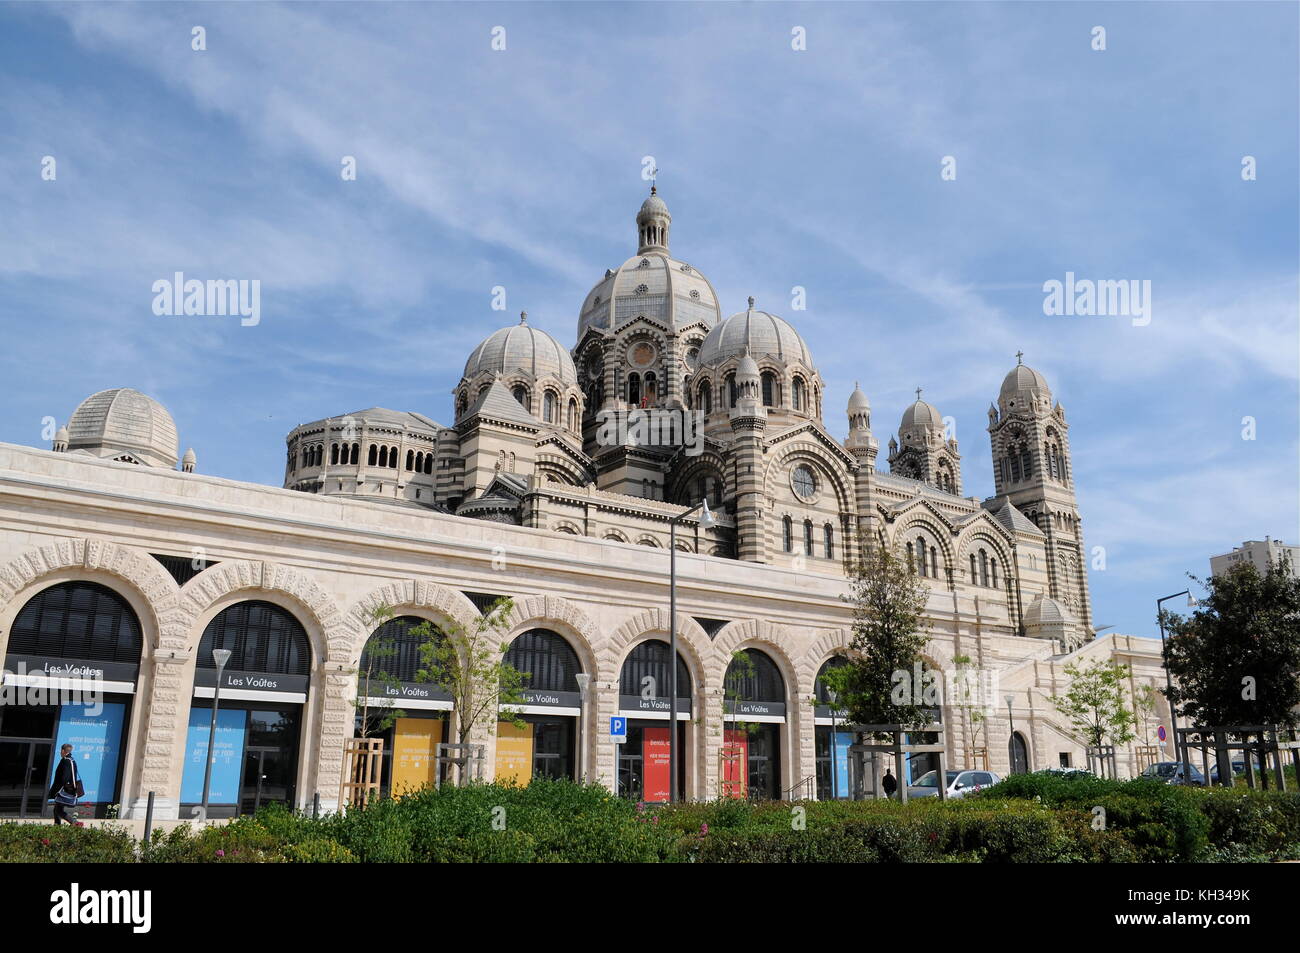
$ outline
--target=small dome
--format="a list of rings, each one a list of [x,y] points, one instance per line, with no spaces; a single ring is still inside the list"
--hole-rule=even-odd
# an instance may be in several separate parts
[[[1072,624],[1074,620],[1067,610],[1055,600],[1040,594],[1024,612],[1024,622],[1026,626],[1063,625]]]
[[[869,401],[865,393],[861,391],[859,385],[855,381],[855,387],[849,399],[847,410],[850,415],[856,412],[870,411],[870,406]]]
[[[496,330],[472,352],[465,366],[464,377],[469,380],[486,371],[507,376],[517,371],[522,371],[536,378],[551,376],[557,378],[567,386],[576,386],[577,375],[570,353],[549,334],[528,324],[524,313],[519,324]]]
[[[716,365],[747,351],[753,357],[769,356],[784,362],[801,362],[810,369],[814,367],[809,350],[802,338],[788,322],[778,316],[753,308],[754,298],[749,298],[749,309],[731,316],[713,328],[701,344],[698,361],[701,366]]]
[[[900,426],[900,432],[917,428],[921,428],[933,430],[943,430],[944,426],[941,414],[934,406],[918,398],[914,403],[905,410]]]
[[[641,213],[650,214],[659,214],[671,217],[666,205],[662,199],[657,194],[656,190],[652,187],[652,192],[643,203],[640,210]]]
[[[66,425],[60,427],[56,434],[55,441],[62,444],[67,444],[70,438],[68,429],[67,429]]]
[[[104,458],[126,453],[147,465],[174,468],[178,460],[178,434],[172,417],[161,403],[138,391],[128,388],[116,388],[96,393],[85,399],[74,412],[67,426],[69,450],[81,450]]]
[[[187,448],[182,459],[182,463],[191,467],[195,465],[196,461],[196,455],[193,448]]]
[[[1012,397],[1018,394],[1038,391],[1042,394],[1050,396],[1050,389],[1043,375],[1027,365],[1019,364],[1005,376],[1000,392],[1000,398]]]
[[[737,380],[748,378],[756,380],[760,378],[760,371],[757,363],[751,355],[746,352],[738,363],[736,375]]]

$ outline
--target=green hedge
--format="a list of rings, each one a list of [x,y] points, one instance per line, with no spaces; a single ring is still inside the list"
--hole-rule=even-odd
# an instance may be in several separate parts
[[[524,788],[496,783],[428,791],[314,819],[276,806],[220,826],[156,831],[150,847],[142,848],[121,828],[75,828],[0,823],[0,860],[15,862],[133,862],[168,863],[542,862],[865,863],[958,862],[1009,863],[1041,862],[1076,863],[1199,861],[1258,861],[1300,857],[1300,794],[1170,786],[1147,780],[1123,782],[1045,775],[1017,775],[988,790],[946,803],[937,800],[804,803],[726,801],[665,806],[634,805],[596,786],[540,780]]]

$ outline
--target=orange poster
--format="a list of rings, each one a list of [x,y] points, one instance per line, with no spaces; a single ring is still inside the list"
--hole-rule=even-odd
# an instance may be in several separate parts
[[[498,727],[495,777],[497,781],[507,782],[512,780],[521,785],[526,785],[531,781],[533,765],[533,726],[526,723],[522,729],[506,722],[499,722]]]
[[[748,732],[740,730],[728,729],[725,733],[724,743],[722,747],[721,793],[722,797],[746,798],[748,791]]]
[[[400,718],[395,721],[391,790],[395,797],[435,784],[436,745],[441,742],[443,722],[439,719]]]

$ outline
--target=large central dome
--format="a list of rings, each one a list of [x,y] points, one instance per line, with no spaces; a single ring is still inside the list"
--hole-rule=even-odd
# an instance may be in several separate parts
[[[670,257],[668,244],[671,216],[661,198],[653,190],[637,215],[639,242],[638,253],[605,275],[588,294],[581,309],[578,330],[578,342],[590,328],[612,332],[641,317],[666,329],[679,330],[698,323],[707,331],[717,324],[721,316],[715,292],[708,279],[690,265]]]

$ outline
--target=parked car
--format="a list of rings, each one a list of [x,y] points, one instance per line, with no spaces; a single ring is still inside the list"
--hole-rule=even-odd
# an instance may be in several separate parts
[[[1001,777],[990,771],[966,769],[968,770],[946,770],[947,796],[951,798],[959,798],[972,791],[977,791],[998,783]],[[934,769],[924,774],[908,787],[909,798],[938,796],[938,773]]]
[[[1142,773],[1143,777],[1156,778],[1170,784],[1189,784],[1195,786],[1206,786],[1206,778],[1195,765],[1188,765],[1190,773],[1185,779],[1183,762],[1174,761],[1166,761],[1152,764]]]
[[[1082,768],[1050,767],[1033,773],[1051,775],[1064,778],[1080,778],[1084,777],[1091,778],[1095,776],[1092,772]]]
[[[1246,771],[1245,759],[1234,757],[1231,762],[1234,777],[1244,776]],[[1211,783],[1219,784],[1219,770],[1217,760],[1211,763],[1210,774]],[[1257,777],[1261,770],[1260,762],[1256,759],[1252,758],[1253,769]]]

